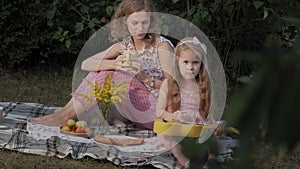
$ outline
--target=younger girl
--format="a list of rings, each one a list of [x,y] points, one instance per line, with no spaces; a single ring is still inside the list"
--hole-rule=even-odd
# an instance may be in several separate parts
[[[179,42],[176,48],[175,52],[176,58],[175,72],[175,77],[166,79],[162,82],[160,90],[160,94],[158,100],[158,104],[156,109],[156,113],[159,118],[164,119],[170,121],[174,121],[202,123],[204,122],[208,114],[210,103],[210,84],[207,72],[203,64],[203,60],[207,53],[206,46],[199,41],[196,37],[192,38],[186,38]]]
[[[208,114],[210,105],[210,86],[208,74],[203,63],[203,61],[207,53],[206,46],[199,41],[196,37],[188,37],[179,42],[175,50],[176,60],[175,77],[166,79],[162,82],[156,110],[156,113],[159,118],[169,121],[177,121],[185,123],[204,123]],[[164,145],[171,149],[171,151],[177,159],[180,165],[184,166],[188,164],[188,160],[180,151],[180,147],[177,146],[177,143],[173,137],[165,136],[160,136],[163,140]]]

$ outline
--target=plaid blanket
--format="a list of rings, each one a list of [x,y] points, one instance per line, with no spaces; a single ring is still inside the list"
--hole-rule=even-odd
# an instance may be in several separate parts
[[[157,168],[172,169],[180,168],[176,160],[171,153],[156,145],[156,135],[151,131],[145,130],[141,130],[127,126],[121,129],[110,128],[110,133],[114,133],[117,135],[132,136],[130,135],[139,136],[143,136],[145,139],[144,143],[140,145],[125,147],[101,144],[94,141],[92,139],[78,138],[70,136],[66,136],[60,132],[56,132],[57,128],[53,128],[46,126],[32,124],[27,121],[28,117],[36,117],[46,115],[54,112],[60,107],[56,107],[42,104],[34,103],[1,102],[0,102],[0,106],[4,107],[4,111],[3,114],[4,118],[0,125],[0,147],[6,149],[19,151],[20,152],[36,154],[47,156],[56,156],[60,158],[63,158],[69,155],[76,160],[87,156],[97,159],[106,159],[114,163],[114,164],[123,166],[134,165],[138,166],[150,164]],[[38,128],[48,127],[50,134],[43,137],[39,137],[32,132],[32,130],[27,129],[35,129]]]

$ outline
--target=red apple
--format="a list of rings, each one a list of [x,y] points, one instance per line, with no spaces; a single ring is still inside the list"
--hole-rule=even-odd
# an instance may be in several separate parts
[[[80,127],[78,127],[77,129],[76,127],[75,133],[85,133],[84,128]]]

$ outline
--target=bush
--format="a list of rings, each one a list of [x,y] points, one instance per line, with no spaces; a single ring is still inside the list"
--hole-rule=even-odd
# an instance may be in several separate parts
[[[1,30],[0,41],[1,45],[0,60],[3,67],[10,68],[19,68],[20,66],[26,68],[38,65],[60,65],[72,67],[83,45],[94,32],[102,26],[108,23],[118,4],[121,0],[109,1],[85,0],[87,1],[48,0],[44,1],[36,0],[27,1],[23,0],[19,1],[13,0],[11,1],[5,0],[0,2],[2,11],[0,14],[1,19],[0,24]],[[295,25],[285,22],[283,17],[298,17],[299,5],[296,1],[285,0],[265,1],[248,1],[230,0],[226,1],[216,0],[191,0],[187,1],[171,0],[154,0],[159,11],[179,16],[190,21],[200,28],[209,38],[215,46],[220,56],[229,78],[229,82],[235,82],[238,77],[251,74],[254,68],[240,61],[236,54],[241,51],[258,51],[264,48],[266,42],[275,42],[280,44],[280,46],[288,48],[293,45],[295,37],[299,30]]]
[[[78,54],[83,45],[93,32],[106,22],[106,18],[110,17],[113,11],[114,7],[104,2],[100,2],[93,0],[85,1],[84,3],[71,1],[69,2],[65,0],[41,1],[38,0],[29,2],[24,0],[20,1],[15,0],[11,1],[0,1],[2,12],[0,14],[1,19],[0,23],[1,31],[1,35],[0,39],[1,43],[0,61],[2,66],[6,68],[17,68],[19,67],[28,68],[39,65],[60,65],[69,66],[74,64]]]
[[[300,6],[298,2],[289,0],[261,1],[228,0],[224,1],[220,0],[192,0],[186,1],[174,0],[170,1],[164,0],[159,0],[161,1],[159,5],[160,10],[169,13],[185,18],[193,23],[201,29],[208,37],[214,45],[223,63],[226,73],[228,76],[228,82],[234,85],[239,77],[252,74],[255,68],[250,66],[248,63],[241,61],[237,54],[241,52],[256,51],[260,51],[264,49],[267,43],[278,43],[280,47],[289,48],[294,44],[295,37],[299,32],[299,28],[292,23],[286,21],[287,18],[299,17]]]

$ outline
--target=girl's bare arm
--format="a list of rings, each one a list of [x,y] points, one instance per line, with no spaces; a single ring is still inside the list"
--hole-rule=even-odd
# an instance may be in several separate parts
[[[117,69],[118,63],[118,59],[116,59],[120,54],[121,48],[120,43],[116,43],[106,50],[96,54],[88,58],[82,62],[82,70],[91,71],[111,70],[113,70]]]
[[[167,96],[168,94],[168,81],[166,78],[164,81],[163,79],[161,86],[159,96],[158,95],[158,100],[156,108],[156,114],[158,118],[167,120],[168,121],[176,121],[177,117],[171,112],[168,112],[167,109],[168,103],[169,101]]]

